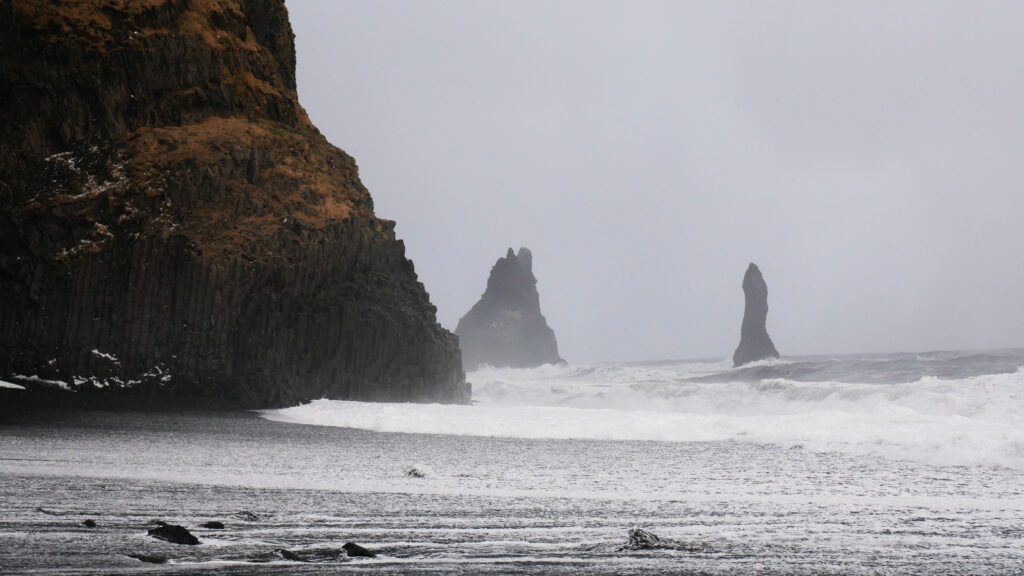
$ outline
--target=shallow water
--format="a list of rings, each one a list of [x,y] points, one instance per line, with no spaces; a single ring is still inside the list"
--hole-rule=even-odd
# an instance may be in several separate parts
[[[42,421],[4,426],[0,438],[0,566],[4,573],[250,572],[305,573],[364,571],[380,573],[566,573],[1005,574],[1024,570],[1024,473],[1004,467],[948,467],[738,442],[660,442],[520,439],[387,433],[278,423],[246,415],[63,413]],[[164,543],[146,536],[147,521],[156,518],[188,527],[204,542],[194,548]],[[638,524],[675,543],[662,550],[623,550],[628,529]],[[382,553],[377,559],[348,559],[336,552],[349,540]],[[149,566],[126,555],[134,552],[167,556],[171,564]],[[325,563],[290,563],[273,554],[280,547]],[[404,470],[416,464],[435,473],[425,478],[406,477]],[[196,528],[207,519],[224,521],[225,531]],[[99,525],[91,530],[80,523],[92,517]],[[259,519],[242,519],[241,511],[252,511]]]
[[[1005,352],[988,355],[928,355],[782,361],[735,371],[721,363],[658,363],[544,368],[532,371],[485,370],[474,374],[475,406],[387,405],[319,401],[303,407],[255,413],[55,413],[0,425],[0,574],[210,573],[561,574],[1024,574],[1024,468],[1020,452],[1024,354]],[[157,541],[145,534],[153,518],[186,526],[202,540],[197,547]],[[642,525],[664,539],[662,548],[636,551],[625,547],[628,529]],[[348,558],[340,549],[349,540],[379,552],[377,559]],[[129,554],[163,555],[167,564],[145,564]],[[200,528],[207,520],[224,521],[225,531]],[[276,550],[286,549],[304,561],[285,560]],[[815,381],[825,371],[840,380]],[[752,369],[770,376],[750,379]],[[408,476],[413,467],[425,477]]]

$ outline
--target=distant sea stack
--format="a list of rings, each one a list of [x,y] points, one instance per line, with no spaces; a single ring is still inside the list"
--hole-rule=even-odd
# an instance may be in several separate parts
[[[485,364],[496,367],[526,368],[564,362],[559,356],[554,332],[548,325],[540,310],[537,280],[532,271],[532,253],[526,248],[520,248],[517,254],[510,247],[507,255],[497,260],[491,271],[484,294],[466,315],[461,318],[455,331],[462,349],[464,368],[474,370]]]
[[[3,386],[0,401],[48,395],[93,405],[182,402],[207,406],[274,407],[320,398],[390,401],[469,402],[457,339],[436,322],[435,310],[394,232],[394,223],[375,217],[371,196],[360,181],[355,160],[328,142],[311,123],[296,96],[294,39],[283,0],[101,2],[14,0],[0,4],[0,263],[0,380],[27,387]]]
[[[759,269],[755,264],[750,263],[744,277],[742,285],[745,297],[745,309],[741,329],[741,339],[733,357],[734,366],[739,366],[751,362],[768,358],[778,358],[779,354],[766,330],[766,319],[768,311],[767,298],[767,286]]]

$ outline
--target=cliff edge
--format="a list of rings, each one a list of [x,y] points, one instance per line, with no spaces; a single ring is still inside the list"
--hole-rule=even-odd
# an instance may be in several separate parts
[[[507,256],[498,259],[491,271],[484,294],[468,313],[460,319],[454,334],[459,335],[464,367],[468,370],[474,370],[485,364],[496,367],[525,368],[564,362],[559,356],[554,331],[548,326],[540,308],[537,281],[532,271],[532,253],[526,248],[520,248],[518,254],[509,248]]]
[[[755,264],[750,263],[745,273],[742,286],[745,298],[745,308],[741,328],[741,339],[733,357],[734,366],[739,366],[751,362],[768,358],[778,358],[779,354],[766,330],[766,317],[768,312],[767,297],[767,286],[759,269]]]
[[[65,390],[82,403],[179,400],[199,404],[270,408],[322,397],[355,400],[469,402],[457,339],[436,322],[435,311],[389,221],[378,218],[352,158],[326,141],[311,123],[296,98],[294,41],[283,0],[102,0],[97,2],[14,0],[0,6],[0,232],[0,379],[29,388],[12,394]]]

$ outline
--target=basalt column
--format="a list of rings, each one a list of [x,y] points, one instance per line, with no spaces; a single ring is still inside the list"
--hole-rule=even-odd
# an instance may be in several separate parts
[[[0,3],[0,378],[27,388],[0,399],[0,405],[35,396],[63,394],[81,403],[112,406],[125,401],[256,407],[280,406],[318,398],[396,401],[469,402],[457,339],[436,322],[435,310],[390,222],[377,217],[352,157],[329,143],[311,123],[296,96],[294,39],[283,0],[101,2],[10,0]]]

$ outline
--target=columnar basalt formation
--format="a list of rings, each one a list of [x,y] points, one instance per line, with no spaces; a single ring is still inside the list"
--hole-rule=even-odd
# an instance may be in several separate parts
[[[564,362],[559,356],[554,332],[548,325],[540,310],[537,281],[532,271],[532,253],[526,248],[520,248],[518,254],[509,248],[507,255],[496,262],[491,271],[486,290],[481,298],[459,322],[455,332],[459,337],[463,355],[463,364],[468,371],[483,366],[523,368]]]
[[[733,357],[734,366],[739,366],[747,363],[769,358],[778,358],[779,354],[766,330],[766,319],[768,311],[767,298],[767,286],[759,269],[755,264],[750,263],[745,273],[742,285],[745,297],[745,307],[741,330],[741,339]]]
[[[389,221],[377,218],[352,158],[326,141],[310,122],[296,97],[294,41],[283,0],[106,0],[93,2],[13,0],[0,4],[0,292],[0,378],[35,390],[69,388],[90,402],[190,400],[198,403],[255,407],[284,405],[321,397],[364,400],[466,402],[470,399],[456,338],[436,322],[434,309]]]

